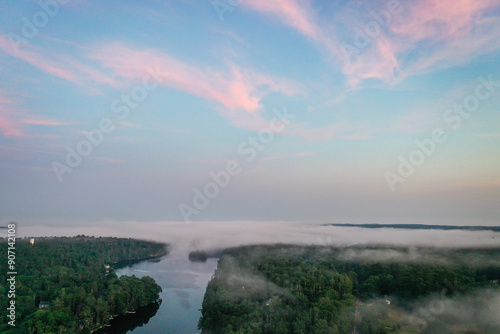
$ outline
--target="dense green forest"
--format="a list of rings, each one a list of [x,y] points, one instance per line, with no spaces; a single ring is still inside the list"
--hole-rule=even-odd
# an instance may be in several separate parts
[[[189,260],[195,262],[206,262],[208,258],[208,253],[204,251],[196,250],[198,251],[193,251],[189,253]]]
[[[417,250],[376,247],[352,247],[340,248],[311,246],[307,247],[276,245],[272,246],[247,246],[225,250],[220,258],[217,270],[207,287],[199,327],[203,333],[354,333],[450,333],[444,324],[435,331],[434,324],[437,320],[409,313],[415,305],[434,293],[439,293],[449,299],[484,288],[498,290],[498,280],[500,276],[500,249],[451,250],[447,249],[423,249]],[[405,262],[395,262],[389,259],[396,254],[408,254]],[[494,328],[472,333],[498,333],[498,328]],[[377,255],[370,259],[367,254]],[[477,259],[467,264],[470,259]]]
[[[16,276],[15,293],[16,319],[15,328],[4,321],[0,324],[0,332],[8,334],[29,333],[39,334],[72,333],[89,333],[105,324],[114,316],[133,311],[158,300],[161,289],[151,277],[140,278],[125,276],[118,278],[112,269],[131,262],[163,256],[168,252],[167,246],[159,243],[129,239],[78,236],[71,238],[67,237],[57,238],[36,238],[32,246],[27,239],[17,239],[15,245],[16,256],[15,263]],[[7,319],[7,308],[10,300],[7,295],[8,287],[6,283],[7,261],[3,261],[0,268],[0,313],[3,319]],[[2,259],[7,259],[7,243],[3,241],[0,245],[0,254]],[[39,308],[45,305],[49,307]]]

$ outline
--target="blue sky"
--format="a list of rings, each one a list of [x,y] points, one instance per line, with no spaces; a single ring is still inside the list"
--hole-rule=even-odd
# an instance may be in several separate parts
[[[13,0],[0,3],[0,211],[4,220],[39,222],[135,221],[232,220],[369,223],[499,224],[500,210],[500,99],[500,10],[496,0],[311,1],[288,0],[218,1],[89,1],[51,0],[18,2]],[[210,172],[226,175],[228,163],[236,163],[238,172],[229,175],[228,185],[215,182]]]

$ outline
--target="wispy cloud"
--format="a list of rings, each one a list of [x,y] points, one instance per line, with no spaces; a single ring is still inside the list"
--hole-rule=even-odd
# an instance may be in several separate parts
[[[412,3],[412,6],[405,10],[407,14],[403,13],[401,19],[397,20],[391,26],[391,30],[398,34],[410,39],[414,42],[418,42],[427,39],[434,41],[449,41],[450,39],[459,38],[472,32],[473,27],[481,17],[481,13],[489,9],[498,5],[498,1],[494,0],[423,0]]]
[[[12,117],[8,113],[3,110],[1,106],[0,107],[0,130],[3,136],[8,137],[23,137],[24,135],[22,127],[16,119]]]
[[[305,94],[304,88],[299,84],[290,80],[278,78],[268,74],[227,62],[224,69],[195,66],[179,60],[172,56],[154,49],[138,50],[121,43],[111,43],[98,48],[98,50],[85,55],[75,54],[71,56],[56,53],[28,44],[16,50],[6,36],[0,34],[0,50],[27,63],[51,76],[66,80],[75,84],[87,86],[91,90],[98,93],[94,85],[98,84],[114,87],[121,87],[130,82],[142,80],[151,73],[147,69],[153,69],[161,79],[162,85],[217,103],[213,106],[224,116],[228,117],[235,126],[251,129],[261,129],[265,124],[259,112],[262,108],[262,99],[272,93],[279,93],[288,96]],[[35,125],[60,125],[55,123],[32,120],[24,123]],[[20,135],[19,131],[8,133]],[[2,123],[7,127],[7,119]],[[90,48],[79,48],[88,51]]]
[[[122,121],[118,123],[121,125],[127,127],[140,129],[144,129],[143,127],[129,122],[127,122]]]
[[[23,124],[19,121],[15,111],[12,106],[17,104],[17,101],[12,100],[11,98],[7,97],[8,94],[4,91],[0,90],[0,133],[5,137],[24,137],[23,128]]]
[[[317,44],[325,48],[332,54],[337,57],[341,57],[341,50],[335,35],[329,31],[328,35],[318,24],[319,19],[309,5],[310,1],[284,0],[255,0],[253,1],[246,1],[242,4],[253,10],[275,16],[284,24],[293,28]]]
[[[0,133],[5,137],[16,137],[20,138],[22,137],[26,138],[31,137],[44,138],[48,138],[49,134],[37,135],[26,133],[26,126],[32,125],[39,126],[57,126],[70,125],[74,123],[63,122],[47,119],[33,118],[23,119],[23,110],[18,106],[20,101],[18,101],[6,96],[7,92],[0,90]]]
[[[410,50],[425,48],[426,52],[412,60],[408,60],[402,77],[408,76],[463,64],[480,55],[486,54],[498,49],[500,44],[500,17],[491,11],[499,4],[495,0],[481,0],[477,1],[467,0],[426,0],[413,3],[411,7],[406,11],[391,24],[390,29],[401,40],[395,53],[401,58]]]
[[[103,67],[111,70],[116,76],[128,79],[142,79],[149,74],[148,67],[157,73],[163,86],[170,87],[216,103],[223,107],[223,114],[232,118],[237,118],[240,113],[252,114],[254,118],[260,118],[259,112],[262,108],[262,99],[270,93],[279,93],[289,96],[303,93],[301,86],[293,81],[277,78],[267,74],[232,64],[227,64],[227,71],[222,71],[211,68],[200,68],[181,61],[167,54],[152,49],[144,50],[137,50],[120,43],[114,43],[103,46],[91,57],[99,61]]]
[[[396,77],[396,72],[400,66],[397,57],[397,48],[390,39],[389,39],[381,35],[375,42],[374,40],[372,47],[367,50],[363,53],[359,55],[355,61],[347,61],[343,63],[342,71],[346,77],[346,81],[351,87],[355,87],[364,80],[369,79],[379,79],[388,82],[394,81]]]
[[[347,59],[340,46],[346,43],[354,46],[354,35],[366,26],[367,22],[375,21],[370,9],[387,10],[387,1],[375,1],[370,3],[370,7],[353,5],[337,10],[336,19],[327,22],[317,13],[312,10],[308,1],[288,0],[256,0],[243,2],[245,6],[266,15],[272,15],[315,43],[319,47],[327,50],[335,59],[349,86],[354,87],[367,79],[378,79],[388,83],[396,83],[406,77],[457,65],[469,61],[475,57],[498,49],[500,42],[500,19],[490,11],[498,5],[497,0],[443,0],[401,1],[401,12],[393,14],[388,27],[379,26],[381,32],[370,39],[370,43],[359,52],[354,59]],[[411,60],[408,56],[410,50],[417,50],[421,48],[426,51],[414,53]],[[347,26],[341,27],[340,20]],[[351,30],[348,34],[345,30]]]
[[[25,124],[33,125],[48,126],[61,126],[75,124],[73,123],[63,122],[51,120],[35,119],[30,119],[26,120],[21,121]]]
[[[425,0],[416,2],[402,2],[403,6],[402,11],[393,17],[387,31],[375,37],[375,41],[367,53],[363,53],[358,61],[366,67],[359,66],[359,71],[350,71],[350,66],[344,67],[345,73],[354,72],[355,76],[360,80],[371,77],[380,79],[387,82],[395,83],[407,77],[464,64],[470,61],[475,57],[497,50],[500,44],[500,17],[490,15],[490,10],[497,6],[499,2],[492,0]],[[396,76],[392,75],[397,72]]]
[[[16,152],[24,153],[28,152],[33,153],[39,153],[43,154],[60,156],[64,156],[65,155],[56,152],[52,152],[45,150],[44,150],[37,148],[24,147],[12,146],[6,146],[0,145],[0,149],[2,150],[6,150]]]
[[[154,127],[148,127],[128,122],[121,121],[121,122],[117,123],[125,127],[137,129],[141,130],[156,131],[162,131],[178,133],[183,133],[187,134],[191,133],[191,131],[187,129],[173,128],[175,127],[165,126],[160,127],[162,128]]]
[[[5,35],[0,34],[0,49],[11,56],[23,61],[44,72],[52,76],[69,81],[73,83],[81,85],[91,83],[97,83],[115,87],[119,87],[120,83],[107,73],[104,73],[72,57],[55,53],[51,50],[47,50],[28,44],[21,46],[16,49]]]

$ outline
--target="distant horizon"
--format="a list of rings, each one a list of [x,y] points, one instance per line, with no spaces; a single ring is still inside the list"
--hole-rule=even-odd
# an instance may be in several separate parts
[[[391,226],[395,226],[399,225],[406,226],[420,226],[469,227],[473,228],[490,227],[500,227],[500,223],[483,224],[474,225],[460,224],[449,222],[450,223],[412,222],[360,222],[356,223],[348,222],[314,222],[292,221],[286,221],[279,220],[270,222],[288,223],[292,224],[326,226],[361,226],[368,225]],[[10,223],[14,223],[29,226],[40,226],[55,227],[68,224],[69,222],[71,224],[66,226],[76,226],[84,222],[92,224],[107,224],[105,223],[118,224],[121,222],[130,222],[130,220],[124,220],[122,221],[105,219],[101,221],[87,220],[70,221],[62,220],[57,222],[53,220],[48,221],[42,220],[28,220],[24,221],[8,220],[4,220],[0,228],[7,228],[6,225]],[[258,223],[266,222],[268,220],[257,220],[253,221],[245,220],[208,220],[206,221],[195,221],[199,224],[216,222],[225,223],[236,223],[240,222],[251,223],[253,222]],[[173,224],[185,224],[187,222],[179,221],[164,221],[152,220],[150,221],[134,221],[139,224],[158,223]],[[194,222],[191,222],[186,224],[188,225]]]
[[[500,226],[489,225],[447,225],[425,224],[413,224],[409,223],[391,224],[374,223],[372,224],[368,223],[364,224],[352,224],[347,223],[343,224],[323,224],[326,226],[335,226],[356,227],[379,228],[405,228],[410,229],[418,227],[425,227],[431,229],[437,229],[439,228],[449,230],[454,228],[459,229],[481,230],[488,229],[494,231],[500,231]]]
[[[500,246],[500,236],[497,231],[456,229],[447,230],[443,229],[431,229],[377,228],[368,229],[364,227],[332,226],[286,222],[195,222],[188,224],[181,222],[130,222],[123,222],[70,225],[64,223],[57,226],[38,225],[24,226],[18,223],[16,227],[18,237],[30,236],[34,237],[53,236],[70,236],[82,235],[108,237],[122,237],[166,242],[172,245],[175,252],[184,252],[201,248],[208,250],[225,248],[251,244],[273,244],[277,243],[330,245],[337,246],[359,244],[379,244],[436,247],[452,247],[459,248],[480,246],[495,247]]]

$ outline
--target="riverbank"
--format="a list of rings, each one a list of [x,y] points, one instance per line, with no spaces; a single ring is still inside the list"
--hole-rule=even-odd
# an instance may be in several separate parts
[[[168,253],[168,246],[163,243],[123,238],[99,237],[98,238],[79,235],[75,237],[59,237],[18,239],[16,243],[16,271],[23,274],[17,277],[20,285],[25,288],[16,291],[16,327],[12,329],[3,324],[0,327],[0,332],[16,334],[23,332],[58,332],[61,327],[75,334],[92,332],[106,324],[112,315],[125,313],[157,301],[162,290],[152,277],[117,276],[109,267],[109,263],[126,263],[123,261],[136,261],[140,259],[153,259]],[[0,303],[6,303],[6,294],[0,294]],[[6,247],[0,247],[0,255],[6,256]],[[6,281],[6,273],[2,272],[0,278]],[[6,317],[5,310],[1,310],[2,316]]]

